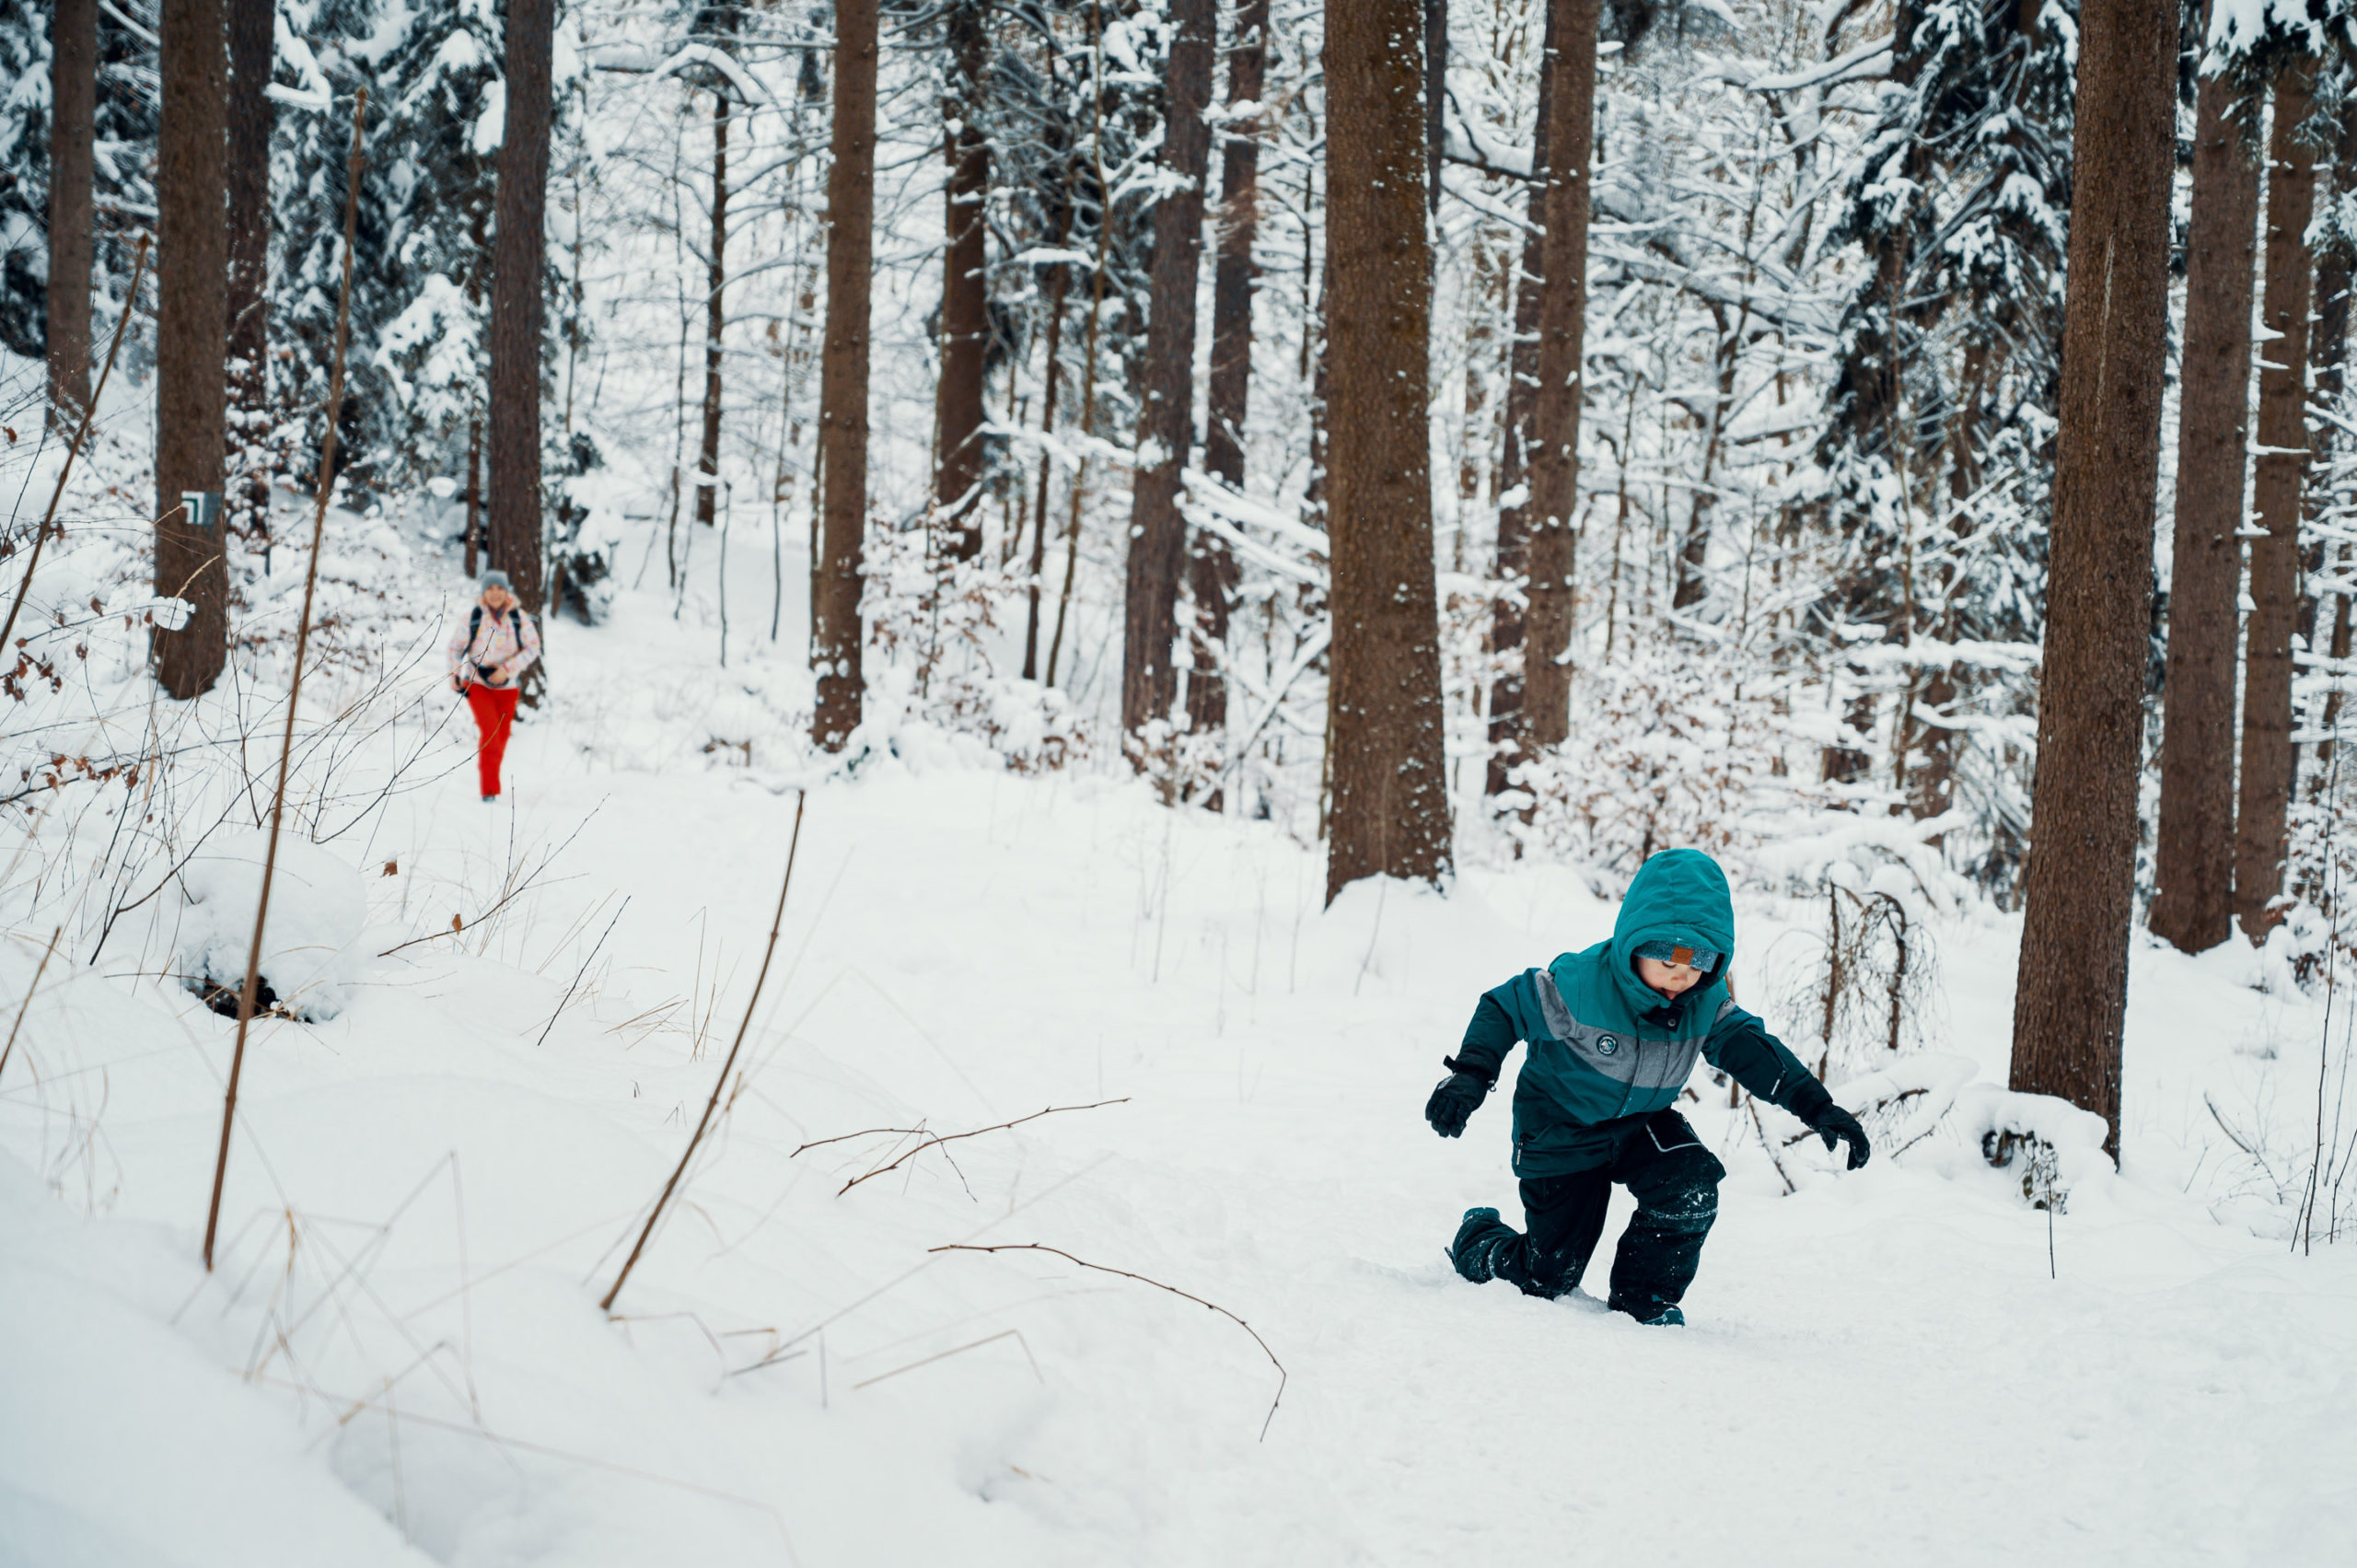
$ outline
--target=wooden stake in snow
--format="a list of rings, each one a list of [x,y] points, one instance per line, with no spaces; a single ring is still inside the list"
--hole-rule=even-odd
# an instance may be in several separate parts
[[[707,1104],[676,1168],[667,1181],[615,1281],[598,1305],[609,1313],[656,1226],[669,1201],[682,1180],[694,1154],[711,1122],[750,1024],[773,957],[791,881],[807,795],[799,791],[787,864],[772,927],[752,993],[729,1051],[722,1065]]]
[[[211,1272],[244,1051],[256,1001],[261,957],[283,818],[293,738],[313,607],[325,515],[330,502],[345,369],[358,188],[364,161],[363,144],[367,90],[364,86],[355,92],[353,138],[349,156],[340,296],[326,424],[316,491],[314,525],[269,830],[262,879],[246,971],[239,996],[237,1035],[225,1098],[224,1118],[203,1249],[203,1267]]]
[[[0,650],[6,647],[27,597],[32,576],[75,460],[87,436],[111,371],[144,276],[150,236],[141,235],[136,250],[134,273],[95,393],[85,407],[46,510],[41,529],[37,532],[25,572],[4,624],[0,624]]]

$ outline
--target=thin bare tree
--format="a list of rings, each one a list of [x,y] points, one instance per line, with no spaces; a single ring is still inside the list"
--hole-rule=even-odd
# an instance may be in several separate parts
[[[1550,33],[1555,49],[1550,98],[1549,161],[1542,206],[1544,237],[1541,275],[1549,281],[1540,299],[1536,389],[1531,422],[1527,619],[1523,673],[1527,744],[1535,749],[1559,745],[1568,734],[1570,683],[1569,650],[1576,605],[1573,581],[1580,422],[1585,385],[1582,377],[1596,54],[1602,0],[1550,0]]]
[[[1499,500],[1493,571],[1497,582],[1520,587],[1529,570],[1529,455],[1537,395],[1540,308],[1545,290],[1544,207],[1547,192],[1558,6],[1550,2],[1543,15],[1531,177],[1527,198],[1528,218],[1515,282],[1513,335],[1508,351],[1497,488]],[[1527,603],[1519,593],[1501,593],[1493,610],[1491,644],[1502,665],[1491,686],[1486,793],[1495,795],[1509,788],[1511,768],[1527,754],[1524,728]]]
[[[1185,526],[1178,509],[1182,473],[1192,446],[1192,393],[1197,297],[1209,139],[1204,115],[1211,91],[1216,15],[1215,0],[1170,0],[1162,165],[1166,179],[1155,210],[1147,340],[1141,379],[1143,399],[1126,571],[1121,726],[1133,736],[1152,721],[1169,717],[1176,695],[1176,606],[1185,554]]]
[[[709,250],[706,260],[705,367],[694,519],[707,528],[715,525],[723,415],[725,308],[728,212],[728,147],[733,88],[726,75],[714,71],[713,84],[713,157]],[[706,26],[718,49],[729,49],[735,37],[735,9],[729,6],[714,6],[706,12]]]
[[[2225,77],[2211,75],[2199,87],[2194,142],[2173,547],[2164,691],[2165,702],[2155,862],[2156,891],[2148,920],[2154,933],[2189,953],[2213,947],[2231,935],[2233,860],[2235,698],[2242,523],[2246,485],[2252,302],[2259,187],[2255,123],[2259,103]]]
[[[2242,724],[2235,844],[2234,908],[2246,938],[2259,940],[2272,917],[2268,905],[2282,890],[2287,815],[2296,762],[2293,736],[2293,640],[2299,614],[2299,527],[2307,449],[2305,380],[2312,266],[2305,235],[2314,206],[2317,151],[2307,133],[2316,72],[2315,62],[2304,59],[2285,68],[2274,81],[2269,167],[2262,318],[2270,337],[2259,372],[2251,522],[2260,532],[2248,539],[2248,590],[2252,606],[2245,629]]]
[[[877,0],[840,0],[835,12],[834,99],[828,195],[827,307],[821,365],[819,460],[822,467],[821,557],[815,575],[812,611],[812,661],[818,682],[812,738],[824,749],[840,750],[861,720],[864,696],[860,604],[866,496],[871,275],[872,272],[877,50]]]
[[[986,457],[983,436],[990,323],[986,245],[991,159],[982,113],[988,56],[987,0],[953,0],[942,12],[949,61],[942,103],[946,160],[944,280],[939,330],[941,370],[937,387],[936,503],[956,531],[949,553],[957,560],[978,558],[982,546],[981,496]]]
[[[50,189],[47,293],[48,422],[55,428],[72,428],[88,396],[91,326],[90,299],[94,249],[94,141],[97,57],[97,0],[52,0],[51,83]]]
[[[1259,122],[1232,118],[1224,124],[1223,180],[1214,273],[1212,336],[1203,450],[1203,471],[1234,490],[1244,484],[1242,437],[1248,409],[1253,333],[1252,297],[1256,274],[1253,250],[1257,228]],[[1227,719],[1227,685],[1224,671],[1232,598],[1240,577],[1231,552],[1218,537],[1198,532],[1190,546],[1194,653],[1186,695],[1190,729],[1202,734],[1225,731]],[[1270,0],[1241,0],[1229,45],[1226,103],[1232,116],[1260,101],[1264,89]]]
[[[227,174],[228,222],[227,346],[234,407],[228,416],[231,459],[227,505],[235,523],[267,549],[270,482],[267,439],[273,421],[269,405],[267,269],[270,229],[270,146],[276,112],[267,90],[273,60],[274,0],[227,0],[230,82]]]

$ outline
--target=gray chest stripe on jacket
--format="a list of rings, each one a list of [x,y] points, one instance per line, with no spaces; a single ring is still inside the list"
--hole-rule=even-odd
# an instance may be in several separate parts
[[[1620,1032],[1590,1027],[1573,1018],[1549,970],[1540,968],[1534,972],[1534,985],[1544,1024],[1556,1043],[1571,1051],[1583,1066],[1614,1081],[1640,1089],[1681,1086],[1690,1075],[1703,1040],[1638,1039]],[[1534,1053],[1545,1042],[1532,1041]]]

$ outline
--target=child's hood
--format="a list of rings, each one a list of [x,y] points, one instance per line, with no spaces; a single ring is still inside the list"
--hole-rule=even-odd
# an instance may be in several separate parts
[[[1721,867],[1707,854],[1690,848],[1659,853],[1644,863],[1630,886],[1609,943],[1609,970],[1627,1001],[1641,1012],[1660,1005],[1661,999],[1636,976],[1633,961],[1637,948],[1654,940],[1708,949],[1723,956],[1698,991],[1729,972],[1735,949],[1734,919],[1729,884]]]

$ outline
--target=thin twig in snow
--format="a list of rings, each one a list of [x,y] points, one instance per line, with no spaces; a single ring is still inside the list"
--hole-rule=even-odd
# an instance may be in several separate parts
[[[23,1021],[51,958],[53,955],[62,933],[62,923],[54,930],[15,1017],[5,1047],[0,1047],[0,1074],[4,1074]]]
[[[1255,1342],[1280,1374],[1280,1385],[1260,1434],[1262,1441],[1279,1406],[1290,1375],[1262,1338],[1247,1321],[1231,1310],[1186,1291],[1142,1274],[1085,1260],[1057,1248],[1036,1243],[986,1245],[954,1243],[928,1249],[932,1253],[960,1251],[988,1253],[1014,1250],[1038,1251],[1060,1257],[1080,1267],[1143,1283],[1203,1307],[1237,1323]]]
[[[1113,1104],[1127,1103],[1130,1096],[1080,1105],[1046,1108],[1038,1112],[991,1126],[960,1132],[935,1136],[909,1149],[887,1165],[874,1168],[846,1182],[839,1191],[839,1196],[860,1184],[898,1168],[920,1153],[952,1142],[1013,1128],[1051,1114],[1096,1109]],[[912,1133],[923,1130],[880,1129],[874,1131]],[[818,1143],[830,1143],[840,1140],[829,1139]],[[802,1147],[819,1146],[812,1143]]]
[[[536,1041],[536,1047],[543,1045],[555,1022],[568,1005],[583,976],[598,953],[631,900],[629,897],[625,897],[621,907],[611,920],[580,967],[556,1009],[547,1022]]]
[[[598,1305],[609,1313],[685,1173],[696,1149],[711,1121],[752,1019],[773,956],[791,882],[807,792],[798,792],[796,811],[780,896],[761,964],[740,1026],[717,1076],[708,1102],[677,1167],[667,1182],[614,1283]]]

